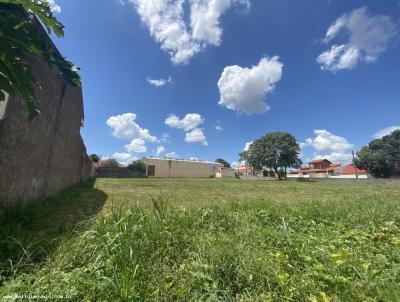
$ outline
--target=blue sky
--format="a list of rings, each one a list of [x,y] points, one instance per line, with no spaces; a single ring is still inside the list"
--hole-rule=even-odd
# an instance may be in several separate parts
[[[65,37],[52,39],[63,54],[80,67],[84,93],[85,123],[82,134],[89,153],[115,157],[122,162],[147,155],[174,156],[212,160],[221,157],[232,162],[237,160],[246,143],[271,131],[286,131],[292,133],[302,146],[303,161],[316,157],[327,157],[335,161],[348,161],[351,150],[356,151],[377,135],[388,132],[400,126],[400,60],[399,56],[400,18],[400,1],[352,1],[318,0],[310,1],[274,0],[134,0],[130,2],[114,0],[55,0],[60,10],[55,14],[65,26]]]

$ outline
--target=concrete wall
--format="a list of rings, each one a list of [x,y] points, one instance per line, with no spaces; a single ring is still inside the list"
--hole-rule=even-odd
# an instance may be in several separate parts
[[[120,168],[115,168],[101,167],[103,168],[98,168],[96,171],[96,177],[101,178],[135,178],[146,177],[146,175],[144,172],[132,170],[127,168],[119,167]]]
[[[215,177],[217,169],[217,167],[221,164],[196,161],[182,160],[165,159],[153,158],[145,158],[144,161],[146,165],[146,175],[148,175],[148,166],[151,165],[155,166],[155,177],[176,177],[199,178],[204,178]]]
[[[64,80],[60,79],[48,64],[34,57],[30,61],[30,67],[35,77],[43,89],[36,89],[35,94],[40,101],[40,108],[41,114],[32,120],[28,120],[28,113],[25,105],[19,96],[10,96],[5,111],[3,118],[0,122],[0,207],[10,207],[18,202],[41,198],[58,192],[72,185],[85,181],[95,173],[92,164],[87,154],[85,146],[80,135],[80,129],[84,116],[82,94],[82,88],[69,86]]]
[[[237,172],[237,170],[232,168],[217,168],[216,175],[217,178],[235,178],[235,176]]]

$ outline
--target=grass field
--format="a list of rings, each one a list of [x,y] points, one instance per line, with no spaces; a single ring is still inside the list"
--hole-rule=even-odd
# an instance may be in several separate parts
[[[255,181],[215,179],[99,179],[94,183],[75,187],[37,205],[15,209],[0,220],[0,297],[20,295],[64,295],[71,301],[329,301],[400,301],[400,186],[394,185],[336,182]]]

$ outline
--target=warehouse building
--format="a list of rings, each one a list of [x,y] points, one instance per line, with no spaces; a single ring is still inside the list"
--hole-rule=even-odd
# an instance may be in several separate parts
[[[223,167],[223,164],[212,162],[194,160],[174,159],[166,158],[146,157],[142,159],[146,166],[146,175],[150,177],[178,177],[197,178],[206,178],[215,177],[218,168]]]

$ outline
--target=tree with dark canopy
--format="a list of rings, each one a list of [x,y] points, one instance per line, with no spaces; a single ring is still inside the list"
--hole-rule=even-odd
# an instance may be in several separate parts
[[[230,163],[225,160],[221,158],[219,158],[215,160],[215,162],[220,163],[224,165],[224,167],[228,168],[232,168],[231,167]]]
[[[400,169],[400,130],[394,130],[391,134],[384,136],[380,139],[375,139],[371,141],[368,145],[363,147],[359,152],[357,152],[358,159],[356,159],[356,164],[359,168],[363,168],[376,177],[381,177],[383,178],[392,176],[395,173],[396,169]]]
[[[92,154],[89,156],[92,161],[93,162],[98,163],[100,161],[100,157],[96,154]]]
[[[247,151],[240,153],[241,158],[245,159],[250,166],[257,170],[261,170],[264,168],[268,168],[273,170],[280,180],[282,179],[282,174],[278,171],[282,168],[285,179],[287,177],[287,168],[298,167],[301,165],[301,160],[299,157],[300,151],[300,147],[295,138],[291,134],[284,132],[271,132],[256,140],[254,140]]]

